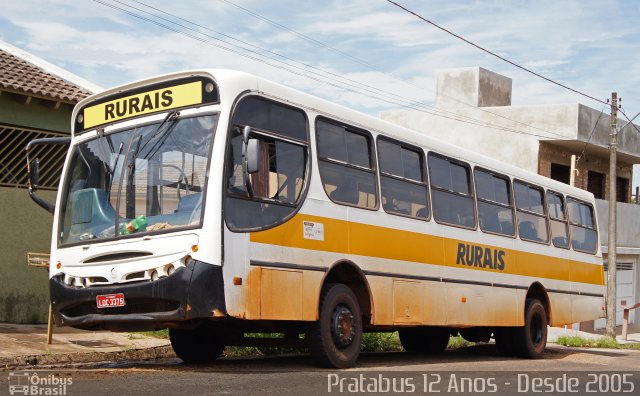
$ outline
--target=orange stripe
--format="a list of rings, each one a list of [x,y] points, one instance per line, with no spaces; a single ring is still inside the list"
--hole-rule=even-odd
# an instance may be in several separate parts
[[[486,271],[599,285],[604,285],[602,266],[574,260],[568,260],[560,258],[453,239],[384,227],[302,214],[298,214],[289,221],[282,225],[269,230],[251,233],[250,240],[259,243],[320,251],[348,254],[469,269],[469,270]],[[459,244],[468,244],[479,247],[504,251],[504,269],[500,270],[489,266],[470,266],[456,262]],[[305,239],[303,235],[303,221],[322,223],[324,227],[324,241]],[[492,253],[489,259],[493,262],[495,258]]]

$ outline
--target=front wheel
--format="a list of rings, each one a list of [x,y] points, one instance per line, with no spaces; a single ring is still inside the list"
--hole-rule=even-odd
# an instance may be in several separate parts
[[[548,323],[546,310],[543,304],[538,299],[531,299],[527,301],[525,313],[525,323],[524,327],[520,327],[514,328],[512,332],[514,353],[520,357],[536,359],[541,357],[546,347],[547,335],[547,327]]]
[[[197,363],[210,362],[215,360],[224,352],[225,344],[223,334],[210,326],[202,325],[192,329],[169,329],[169,335],[172,347],[177,356],[184,361],[188,363]]]
[[[323,367],[346,368],[354,366],[360,353],[362,333],[362,319],[359,305],[356,296],[350,288],[342,284],[328,284],[323,287],[321,298],[319,314],[319,320],[311,325],[309,331],[309,346],[312,357],[317,364]]]

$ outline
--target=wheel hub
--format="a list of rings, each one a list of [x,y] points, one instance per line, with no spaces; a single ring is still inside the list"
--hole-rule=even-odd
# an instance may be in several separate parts
[[[349,308],[344,306],[337,306],[332,314],[331,329],[331,333],[335,344],[340,347],[347,347],[353,342],[356,332],[356,328],[357,324],[354,320],[354,316]]]

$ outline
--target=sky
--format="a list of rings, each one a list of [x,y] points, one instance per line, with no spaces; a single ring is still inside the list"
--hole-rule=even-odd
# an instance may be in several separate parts
[[[292,0],[99,0],[95,1],[41,0],[0,0],[0,39],[34,54],[83,78],[106,88],[154,75],[192,68],[229,68],[249,72],[374,115],[410,102],[432,105],[435,94],[435,72],[439,69],[479,66],[510,77],[513,81],[512,105],[579,103],[601,110],[602,104],[550,83],[514,67],[422,21],[384,0],[332,0],[314,1]],[[396,0],[401,4],[457,34],[538,73],[601,100],[606,100],[614,89],[622,99],[622,109],[630,118],[640,112],[640,30],[636,27],[640,16],[640,1],[544,1],[470,1]],[[640,172],[636,171],[633,185],[640,185]],[[114,6],[155,22],[136,18]]]

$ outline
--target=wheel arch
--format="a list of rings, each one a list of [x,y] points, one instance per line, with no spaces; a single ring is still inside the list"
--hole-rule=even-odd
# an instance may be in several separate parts
[[[552,314],[551,310],[551,306],[547,291],[544,287],[540,282],[533,282],[529,287],[527,291],[525,301],[525,305],[524,309],[526,310],[526,301],[533,298],[538,299],[542,303],[545,308],[546,313],[547,317],[547,323],[551,323]],[[523,315],[527,313],[523,309]]]
[[[374,311],[373,298],[369,284],[363,271],[354,263],[348,260],[340,260],[332,265],[326,273],[322,281],[319,293],[322,293],[322,288],[329,283],[339,283],[344,284],[350,288],[355,294],[363,316],[365,320],[365,324],[370,324]],[[319,295],[318,301],[321,300]]]

